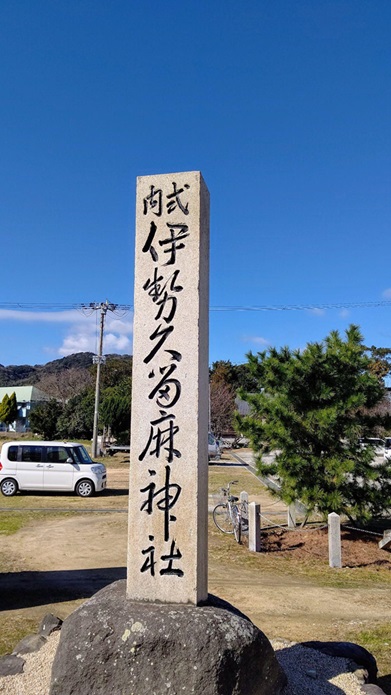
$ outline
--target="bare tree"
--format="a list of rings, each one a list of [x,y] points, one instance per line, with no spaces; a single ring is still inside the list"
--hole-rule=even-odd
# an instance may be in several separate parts
[[[224,381],[219,379],[216,380],[212,379],[210,385],[210,398],[211,420],[211,426],[213,431],[216,436],[221,436],[222,432],[233,430],[233,416],[235,409],[235,393],[231,386]]]
[[[89,371],[84,369],[70,367],[70,368],[56,372],[50,373],[43,376],[36,386],[48,395],[65,404],[71,397],[79,394],[88,387],[93,386],[94,381],[93,377]]]

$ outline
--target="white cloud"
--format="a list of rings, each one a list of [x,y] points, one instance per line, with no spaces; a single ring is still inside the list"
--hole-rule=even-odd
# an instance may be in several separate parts
[[[133,330],[133,321],[125,321],[109,315],[106,315],[106,325],[107,329],[114,333],[118,333],[124,335],[132,334]]]
[[[72,332],[64,338],[62,345],[58,348],[57,353],[62,356],[65,356],[79,352],[96,352],[96,336],[87,332],[80,331],[78,332]]]
[[[339,316],[342,318],[348,318],[346,317],[350,316],[350,311],[347,309],[343,309],[339,312]]]
[[[243,340],[246,342],[249,342],[264,346],[267,346],[271,344],[270,341],[260,336],[243,336]]]
[[[121,352],[130,351],[132,346],[132,341],[125,335],[116,335],[112,333],[105,334],[104,340],[105,352]]]
[[[24,323],[64,324],[68,326],[60,347],[47,346],[43,350],[48,353],[63,356],[86,351],[96,353],[98,348],[100,311],[94,311],[85,313],[81,310],[53,311],[32,311],[0,309],[0,321],[16,321]],[[133,314],[120,318],[108,311],[106,316],[103,349],[104,353],[130,353],[132,348]]]
[[[383,298],[387,299],[391,299],[391,288],[387,288],[389,289],[385,289],[382,294]]]
[[[85,322],[81,325],[72,325],[62,344],[58,350],[58,354],[64,356],[80,352],[90,351],[96,353],[98,350],[99,330],[99,325],[96,320],[98,315],[85,317]],[[103,353],[131,353],[132,349],[132,344],[133,322],[128,320],[126,321],[108,313],[106,317],[103,345]]]

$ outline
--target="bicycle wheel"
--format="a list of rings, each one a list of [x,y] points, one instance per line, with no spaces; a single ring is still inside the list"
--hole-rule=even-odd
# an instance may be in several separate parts
[[[233,524],[233,530],[235,539],[240,545],[241,541],[242,531],[242,526],[241,517],[239,511],[237,507],[232,508]]]
[[[228,504],[220,503],[214,508],[213,513],[213,519],[215,524],[218,529],[224,533],[230,534],[234,533],[234,530],[231,518],[229,513]]]

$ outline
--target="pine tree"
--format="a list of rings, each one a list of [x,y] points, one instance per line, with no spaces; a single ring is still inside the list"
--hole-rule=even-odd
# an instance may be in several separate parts
[[[331,512],[344,513],[351,518],[365,518],[379,514],[391,506],[391,462],[384,461],[381,466],[374,466],[374,449],[360,447],[359,438],[370,435],[380,419],[369,412],[384,397],[384,385],[371,371],[370,364],[359,328],[353,325],[348,328],[345,341],[337,331],[332,331],[324,341],[308,344],[305,349],[292,351],[286,347],[279,350],[273,348],[261,353],[248,355],[249,369],[258,382],[258,392],[254,394],[241,392],[241,397],[251,405],[251,415],[244,417],[237,416],[238,428],[248,437],[255,452],[259,473],[266,475],[278,475],[281,487],[280,495],[287,504],[300,499],[310,511],[317,510],[325,515]],[[277,449],[275,461],[270,465],[265,462],[262,455]]]

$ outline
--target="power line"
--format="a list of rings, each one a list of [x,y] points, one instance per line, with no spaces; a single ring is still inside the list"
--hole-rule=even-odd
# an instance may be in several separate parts
[[[387,300],[381,300],[383,301],[371,302],[342,302],[334,303],[312,304],[286,305],[260,305],[250,306],[246,305],[242,306],[224,306],[210,307],[210,311],[227,311],[242,312],[249,311],[253,312],[262,311],[292,311],[307,310],[309,311],[318,310],[352,308],[370,308],[391,306],[391,301]]]
[[[75,310],[73,309],[91,311],[91,313],[95,310],[96,306],[100,304],[99,302],[62,303],[58,302],[0,302],[0,309],[21,309],[32,310],[30,309],[46,310],[46,311],[55,309],[64,310]],[[119,310],[129,310],[133,307],[127,304],[116,304],[115,307]]]
[[[210,312],[251,312],[274,311],[308,311],[334,309],[370,308],[387,307],[391,306],[391,300],[380,300],[373,302],[350,302],[297,304],[269,305],[219,305],[210,307]],[[101,306],[97,302],[73,303],[48,303],[38,302],[34,303],[14,302],[0,302],[0,309],[13,310],[25,310],[29,311],[34,309],[40,311],[48,311],[57,309],[61,311],[70,310],[74,310],[83,311],[86,315],[90,315],[95,311],[97,306]],[[133,306],[129,304],[116,304],[114,312],[116,316],[133,310]]]

